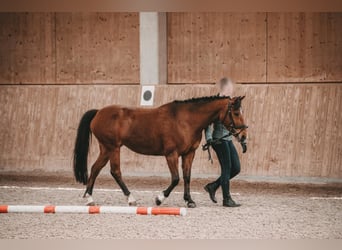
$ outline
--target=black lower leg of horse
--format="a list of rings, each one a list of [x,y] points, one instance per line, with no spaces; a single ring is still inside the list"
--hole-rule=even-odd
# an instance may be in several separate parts
[[[111,170],[111,174],[123,192],[125,196],[129,196],[130,194],[130,192],[127,187],[122,178],[120,166],[120,148],[116,148],[112,153],[110,159]]]
[[[91,169],[91,173],[88,180],[86,190],[84,194],[84,198],[86,195],[87,194],[92,195],[94,184],[97,177],[100,172],[104,166],[105,166],[109,159],[108,154],[102,151],[101,150],[100,154],[97,159],[93,165]]]
[[[171,177],[171,183],[169,187],[165,190],[163,192],[165,197],[168,197],[174,188],[178,185],[179,181],[179,176],[178,174]]]
[[[123,192],[125,196],[129,196],[130,195],[130,191],[128,189],[126,185],[123,181],[121,174],[121,170],[120,173],[116,172],[112,172],[111,170],[111,174]]]
[[[192,199],[190,193],[190,188],[191,172],[191,168],[195,153],[196,152],[192,151],[187,154],[182,156],[182,167],[183,171],[184,187],[184,199],[187,203],[188,207],[192,207],[190,208],[196,207],[196,205],[194,201]]]
[[[185,201],[189,202],[193,202],[193,201],[190,194],[190,178],[191,180],[190,176],[183,176],[184,184],[184,196],[183,196]]]

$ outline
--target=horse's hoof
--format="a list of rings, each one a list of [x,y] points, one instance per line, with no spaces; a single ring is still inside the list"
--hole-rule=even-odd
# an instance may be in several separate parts
[[[196,203],[194,202],[188,202],[187,205],[188,208],[195,208],[196,207]]]
[[[128,205],[131,206],[137,206],[137,202],[135,201],[131,201],[133,202],[129,202]]]
[[[157,206],[159,206],[164,202],[166,198],[164,194],[164,192],[162,192],[155,198],[155,202]]]
[[[91,195],[87,193],[85,193],[83,197],[85,199],[87,199],[86,206],[95,206],[95,203]]]
[[[127,201],[129,206],[137,206],[137,204],[136,199],[132,196],[134,195],[130,194],[127,196]]]
[[[155,199],[155,202],[158,207],[159,206],[162,204],[162,200],[161,202],[157,196]]]

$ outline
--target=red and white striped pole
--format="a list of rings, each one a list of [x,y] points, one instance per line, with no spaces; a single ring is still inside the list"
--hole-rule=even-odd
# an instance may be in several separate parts
[[[44,206],[38,205],[0,205],[0,213],[75,213],[98,214],[106,214],[110,213],[115,214],[115,213],[122,214],[128,214],[151,215],[175,215],[186,216],[186,208],[160,207],[129,207],[107,206],[58,206],[48,205]]]

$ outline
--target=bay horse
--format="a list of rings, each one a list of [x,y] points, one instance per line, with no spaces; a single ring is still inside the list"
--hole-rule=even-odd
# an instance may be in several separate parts
[[[245,143],[247,136],[247,127],[244,122],[241,110],[241,101],[245,98],[240,96],[235,98],[216,96],[210,96],[178,101],[174,101],[156,108],[132,108],[114,105],[97,110],[93,109],[86,112],[81,119],[78,127],[74,151],[73,163],[74,175],[77,181],[87,186],[83,197],[87,199],[87,205],[94,205],[92,194],[95,181],[102,168],[110,161],[110,170],[111,174],[125,195],[130,206],[136,206],[136,201],[122,179],[120,167],[120,146],[125,146],[137,153],[146,155],[165,156],[171,175],[171,184],[155,198],[156,205],[160,205],[170,194],[179,182],[178,160],[181,156],[184,184],[184,199],[188,207],[197,207],[190,194],[190,183],[191,169],[196,150],[200,144],[203,130],[214,121],[220,120],[228,130],[235,134],[241,143]],[[90,175],[88,179],[87,160],[91,133],[95,136],[99,143],[99,156],[92,166]]]

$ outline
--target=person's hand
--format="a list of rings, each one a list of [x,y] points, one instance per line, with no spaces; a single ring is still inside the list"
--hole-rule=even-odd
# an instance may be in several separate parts
[[[246,142],[242,142],[240,143],[242,147],[242,152],[245,153],[246,153],[247,149],[247,143]]]

